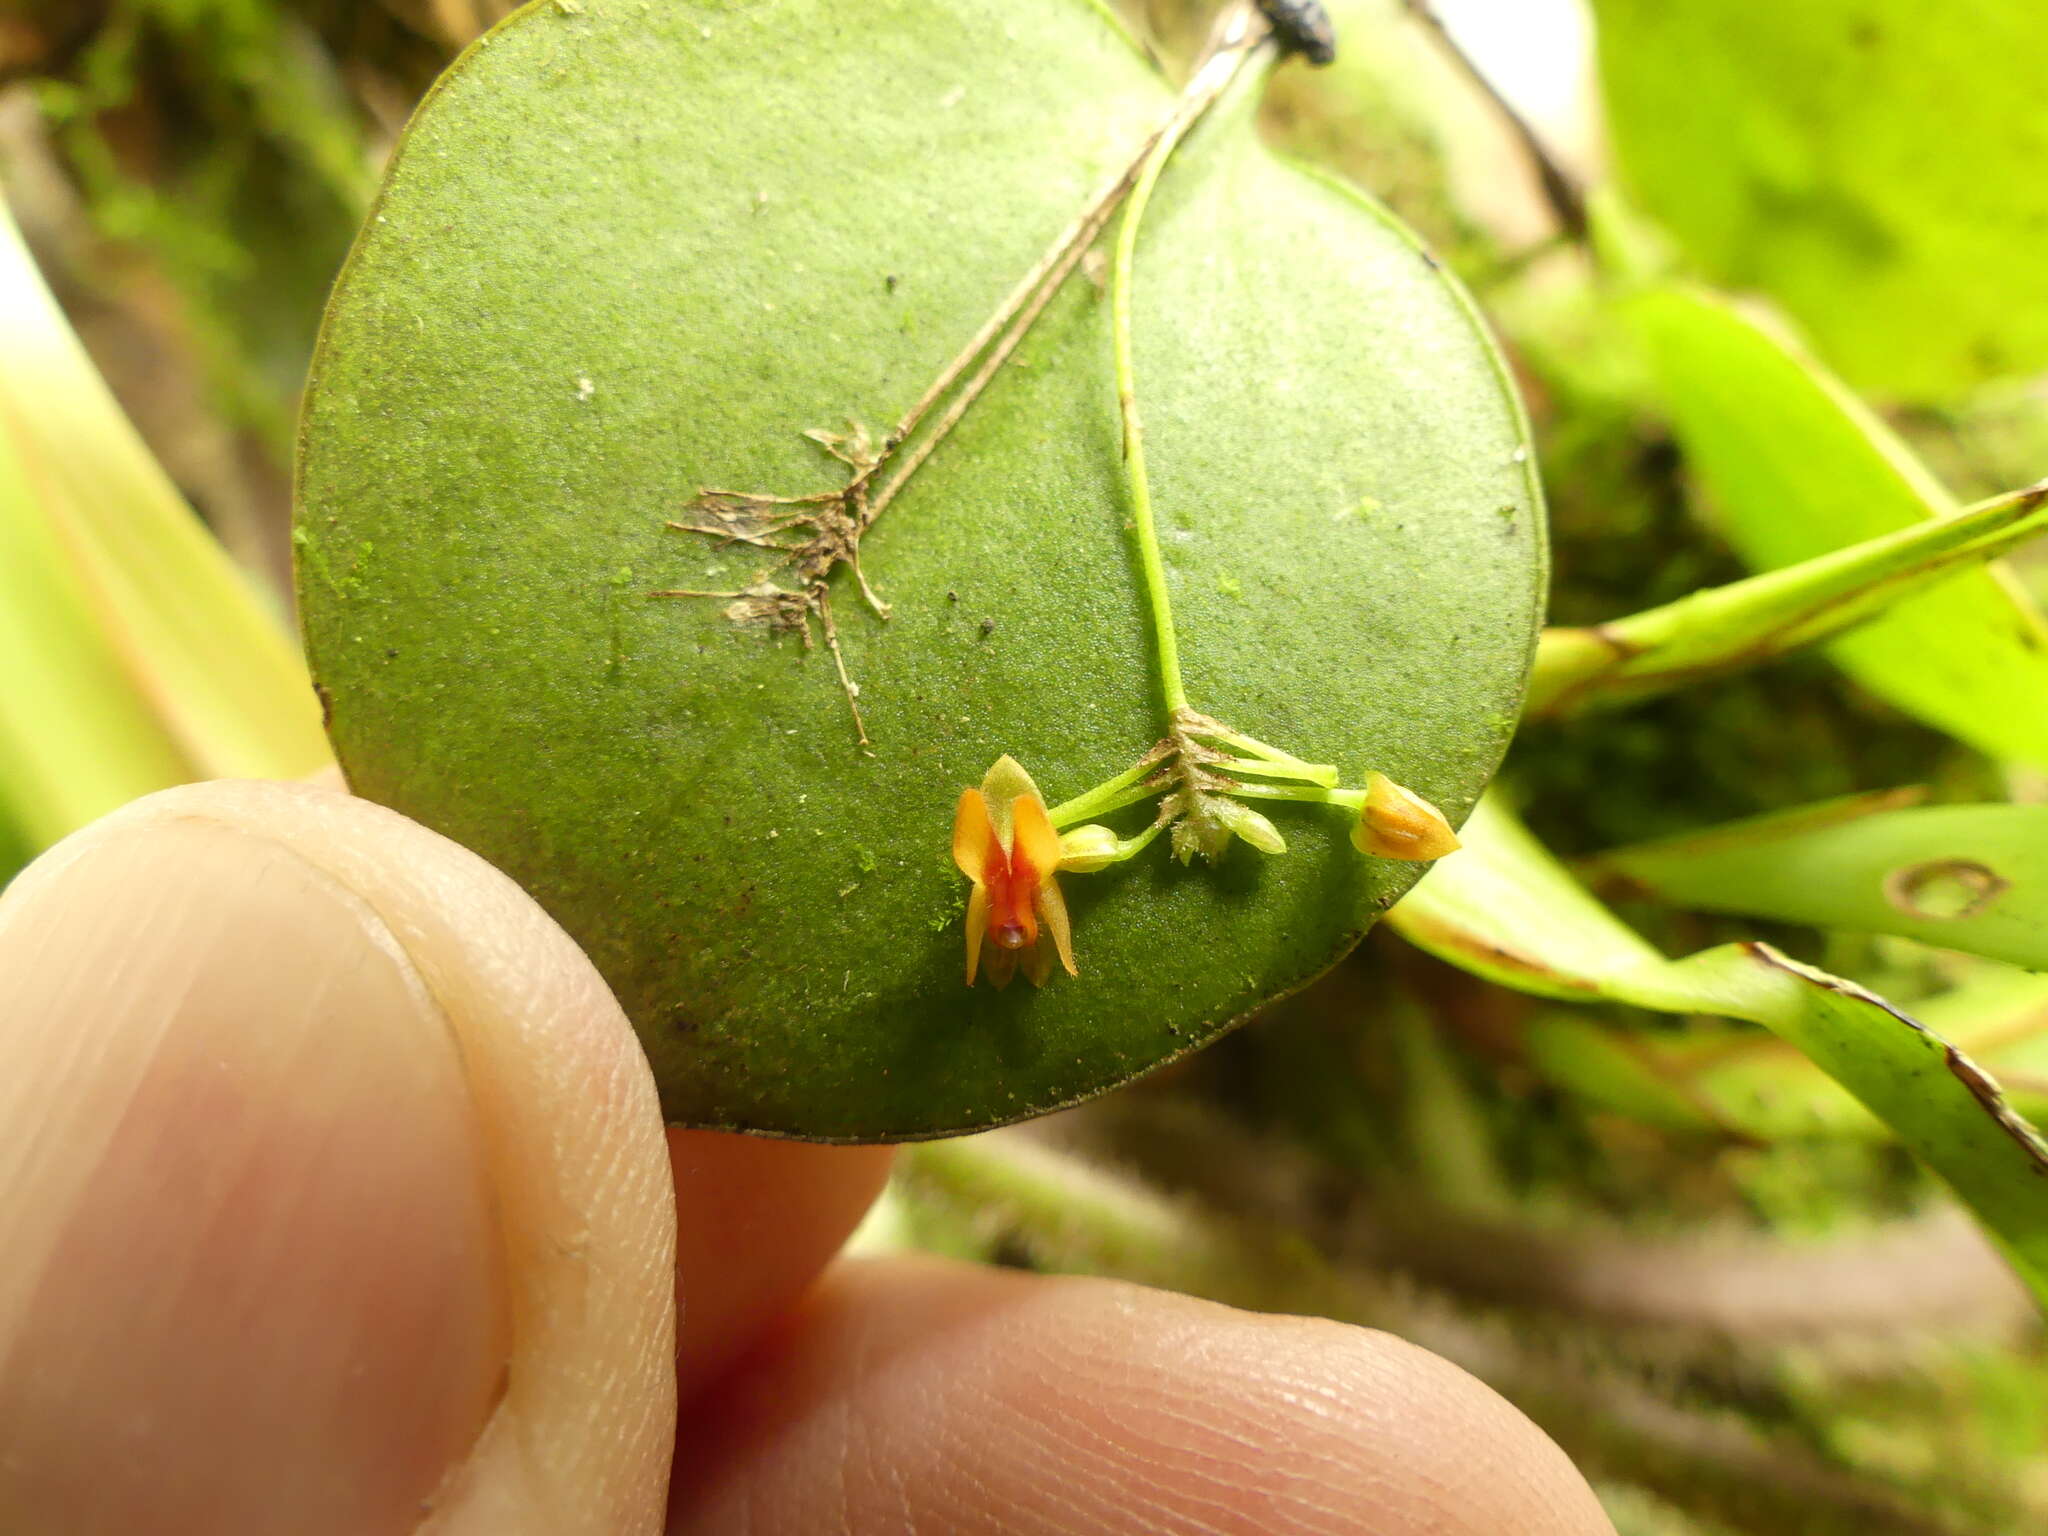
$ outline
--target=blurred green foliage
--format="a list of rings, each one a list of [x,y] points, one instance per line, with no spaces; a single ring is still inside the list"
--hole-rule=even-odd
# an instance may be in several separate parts
[[[922,1153],[881,1223],[886,1240],[1042,1268],[1121,1273],[1256,1304],[1319,1307],[1397,1328],[1487,1374],[1581,1458],[1625,1536],[1795,1536],[1836,1531],[1995,1535],[2048,1528],[2048,1369],[2038,1325],[1943,1209],[1942,1188],[1811,1062],[1754,1028],[1594,999],[1539,1000],[1425,958],[1382,935],[1323,983],[1214,1050],[1070,1122],[1069,1133],[1178,1199],[1100,1195],[1092,1168],[1020,1156],[1012,1139]],[[1617,175],[1583,158],[1567,167],[1623,209],[1626,238],[1598,250],[1527,225],[1537,183],[1496,113],[1399,0],[1343,0],[1338,66],[1281,71],[1265,113],[1280,146],[1375,189],[1473,286],[1514,357],[1536,426],[1554,526],[1553,623],[1590,627],[2017,487],[2048,473],[2048,268],[2040,259],[2048,117],[2038,89],[2048,12],[2031,0],[1820,0],[1767,13],[1731,0],[1598,0],[1600,89]],[[210,385],[208,409],[279,466],[318,309],[402,112],[493,5],[263,0],[40,0],[0,59],[91,234],[55,199],[22,210],[71,302],[114,306],[96,354],[125,399],[146,403],[151,383],[118,343],[139,312],[164,315]],[[1520,736],[1507,775],[1540,841],[1567,858],[1868,790],[1923,783],[1936,801],[2039,802],[2043,694],[2029,608],[1983,571],[1948,588],[1949,617],[1911,632],[1877,623],[1838,647]],[[1585,921],[1632,925],[1649,951],[1676,955],[1754,937],[1877,991],[1994,1066],[2023,1105],[2048,1093],[2048,1019],[2035,978],[1985,960],[1859,930],[1698,914],[1635,891]],[[1207,4],[1132,0],[1123,9],[1172,67],[1199,36]],[[1828,1256],[1884,1303],[1849,1315],[1801,1266]],[[0,804],[0,870],[49,839],[46,823]],[[1,138],[0,174],[19,203],[37,184]],[[2048,560],[2022,549],[2011,573],[2039,595]],[[1739,877],[1764,889],[1780,874],[1762,858]],[[1742,1286],[1718,1265],[1740,1250]]]
[[[147,251],[183,300],[183,319],[223,412],[257,431],[280,454],[288,452],[295,400],[328,286],[375,187],[376,166],[336,66],[305,21],[267,0],[116,0],[57,75],[42,78],[36,95],[57,147],[76,179],[101,235]]]
[[[1749,0],[1597,0],[1602,87],[1619,168],[1630,194],[1679,238],[1700,272],[1726,287],[1765,291],[1811,331],[1821,352],[1855,385],[1888,399],[1951,400],[1982,380],[2028,374],[2048,364],[2048,276],[2036,249],[2048,211],[2048,120],[2041,111],[2036,65],[2048,54],[2048,11],[2031,0],[1975,0],[1964,6],[1930,6],[1918,0],[1811,0],[1762,15]]]

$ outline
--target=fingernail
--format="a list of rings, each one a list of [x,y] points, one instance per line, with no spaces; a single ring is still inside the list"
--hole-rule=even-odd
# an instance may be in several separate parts
[[[255,833],[199,819],[146,822],[58,851],[0,906],[0,1406],[0,1529],[219,1536],[288,1529],[302,1536],[412,1532],[448,1469],[466,1457],[500,1390],[506,1350],[506,1282],[478,1118],[448,1022],[401,946],[369,906],[299,854]]]

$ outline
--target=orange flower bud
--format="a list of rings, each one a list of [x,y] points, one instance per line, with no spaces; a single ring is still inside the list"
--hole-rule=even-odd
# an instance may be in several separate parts
[[[1365,803],[1352,833],[1352,842],[1361,852],[1382,857],[1421,862],[1434,861],[1460,848],[1460,842],[1444,816],[1434,805],[1379,772],[1368,775]]]

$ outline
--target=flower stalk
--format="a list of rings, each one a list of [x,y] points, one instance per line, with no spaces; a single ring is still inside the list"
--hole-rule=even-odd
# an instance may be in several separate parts
[[[1042,985],[1052,970],[1051,953],[1038,943],[1040,915],[1069,974],[1075,972],[1065,913],[1053,875],[1096,873],[1134,857],[1165,831],[1180,862],[1220,859],[1235,839],[1271,857],[1288,851],[1280,827],[1245,800],[1297,801],[1335,806],[1353,816],[1352,843],[1367,855],[1426,863],[1457,848],[1457,838],[1436,806],[1376,771],[1361,789],[1342,789],[1336,766],[1310,762],[1198,711],[1191,705],[1181,666],[1166,566],[1158,534],[1136,378],[1133,315],[1135,258],[1145,213],[1167,164],[1194,125],[1253,60],[1269,65],[1289,49],[1314,52],[1298,30],[1276,36],[1270,4],[1263,24],[1248,3],[1225,12],[1201,66],[1131,172],[1109,276],[1113,362],[1132,532],[1167,732],[1129,767],[1047,811],[1027,776],[1008,756],[999,759],[980,788],[964,790],[956,812],[954,857],[974,885],[968,913],[967,978],[974,982],[985,938],[997,946],[989,971],[1002,986],[1021,953],[1030,979]],[[1152,821],[1138,834],[1125,837],[1095,819],[1149,801],[1157,801]],[[1319,7],[1281,7],[1296,22]]]

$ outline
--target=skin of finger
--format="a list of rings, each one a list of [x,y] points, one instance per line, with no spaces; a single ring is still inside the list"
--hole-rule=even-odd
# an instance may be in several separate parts
[[[1026,1276],[921,1259],[846,1261],[684,1418],[671,1508],[670,1536],[704,1533],[943,1532],[967,1536],[1142,1536],[1248,1530],[1283,1536],[1614,1536],[1594,1497],[1560,1451],[1508,1403],[1450,1364],[1389,1336],[1321,1320],[1263,1316],[1115,1282]]]
[[[497,1295],[504,1320],[484,1376],[495,1399],[479,1431],[404,1526],[447,1536],[633,1532],[658,1528],[673,1434],[673,1192],[653,1085],[631,1029],[585,957],[521,890],[470,853],[393,813],[335,792],[264,783],[210,783],[152,795],[79,835],[22,878],[8,905],[33,910],[66,875],[138,838],[230,838],[256,845],[271,867],[296,868],[306,882],[343,895],[358,932],[336,942],[361,955],[363,931],[421,994],[460,1069],[468,1127],[487,1188],[499,1285],[471,1284],[474,1305],[488,1313]],[[175,991],[178,958],[139,947],[129,966],[139,991]],[[118,1039],[79,1047],[112,1058],[138,1055]],[[27,1159],[49,1161],[51,1138],[29,1135]],[[270,1367],[287,1379],[305,1362],[281,1353]],[[15,966],[33,976],[37,956],[15,951]],[[82,1198],[80,1176],[55,1198]],[[234,1232],[205,1235],[233,1249]],[[392,1126],[395,1145],[413,1132]],[[1,1125],[21,1107],[0,1108]]]
[[[0,905],[0,1254],[0,1531],[216,1536],[277,1528],[279,1490],[290,1489],[303,1536],[409,1530],[450,1464],[463,1457],[494,1404],[506,1345],[502,1254],[475,1115],[452,1036],[404,957],[371,939],[382,925],[348,892],[275,843],[212,823],[159,822],[61,851]]]
[[[895,1149],[877,1146],[825,1146],[671,1127],[667,1134],[679,1209],[684,1214],[677,1233],[677,1370],[681,1399],[686,1402],[717,1376],[777,1317],[790,1307],[852,1232],[887,1180]]]

